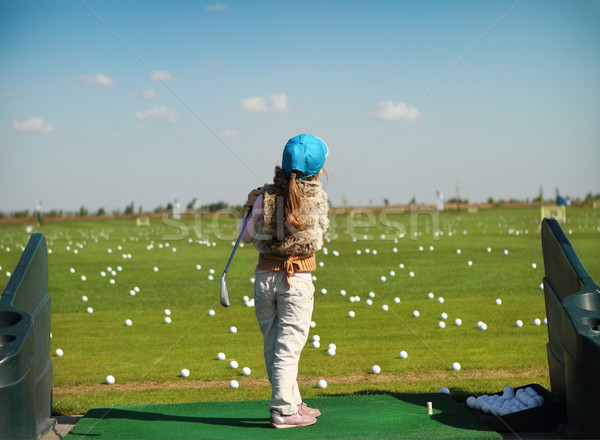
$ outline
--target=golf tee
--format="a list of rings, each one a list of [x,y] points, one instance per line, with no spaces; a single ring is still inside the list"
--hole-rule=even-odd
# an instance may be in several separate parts
[[[431,415],[433,414],[432,402],[427,402],[427,406],[428,414]]]

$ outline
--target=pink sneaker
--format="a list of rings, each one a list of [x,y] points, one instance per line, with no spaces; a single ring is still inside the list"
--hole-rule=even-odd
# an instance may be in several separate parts
[[[271,426],[275,428],[289,428],[309,426],[317,422],[316,418],[305,414],[303,415],[298,412],[294,414],[286,416],[282,415],[278,411],[271,410]]]
[[[306,403],[303,402],[298,405],[298,412],[302,415],[306,415],[317,418],[321,415],[321,413],[319,409],[309,407]]]

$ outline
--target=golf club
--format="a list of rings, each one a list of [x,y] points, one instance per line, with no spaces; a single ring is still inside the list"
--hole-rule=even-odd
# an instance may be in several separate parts
[[[248,221],[251,214],[251,207],[246,212],[245,219],[236,242],[235,244],[224,271],[220,279],[220,301],[223,307],[230,307],[231,303],[227,284],[225,279],[227,272],[237,248],[246,227]]]

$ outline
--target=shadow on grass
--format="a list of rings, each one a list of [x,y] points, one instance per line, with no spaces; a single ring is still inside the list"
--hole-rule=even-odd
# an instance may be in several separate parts
[[[207,417],[171,415],[153,412],[137,411],[128,409],[110,408],[93,408],[86,413],[85,417],[89,419],[103,420],[120,419],[125,419],[133,421],[158,422],[173,422],[196,423],[212,425],[253,428],[271,428],[268,418]],[[93,437],[99,435],[83,432],[79,432],[74,428],[70,434],[77,436],[88,436]]]
[[[346,394],[334,394],[326,396],[328,397],[342,397],[365,396],[387,395],[412,405],[416,408],[422,408],[423,413],[427,414],[427,403],[432,402],[434,412],[431,416],[431,419],[448,426],[459,429],[485,431],[494,431],[486,426],[465,407],[460,403],[453,400],[449,395],[441,393],[419,393],[415,394],[367,390],[361,390]],[[311,400],[307,398],[307,402]]]

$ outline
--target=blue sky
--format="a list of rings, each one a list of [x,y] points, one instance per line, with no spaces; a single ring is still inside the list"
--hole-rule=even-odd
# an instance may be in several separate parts
[[[287,138],[307,132],[323,138],[329,146],[327,190],[333,205],[380,205],[386,197],[392,204],[404,204],[414,197],[421,203],[433,203],[438,188],[450,199],[458,185],[460,196],[477,203],[488,199],[537,197],[541,185],[549,198],[556,187],[572,198],[600,192],[600,2],[594,1],[262,1],[108,1],[88,0],[20,1],[2,0],[0,10],[0,211],[33,210],[38,199],[43,201],[45,210],[122,209],[131,202],[149,211],[178,197],[185,205],[194,197],[207,204],[223,200],[234,205],[243,202],[249,190],[271,180]]]

